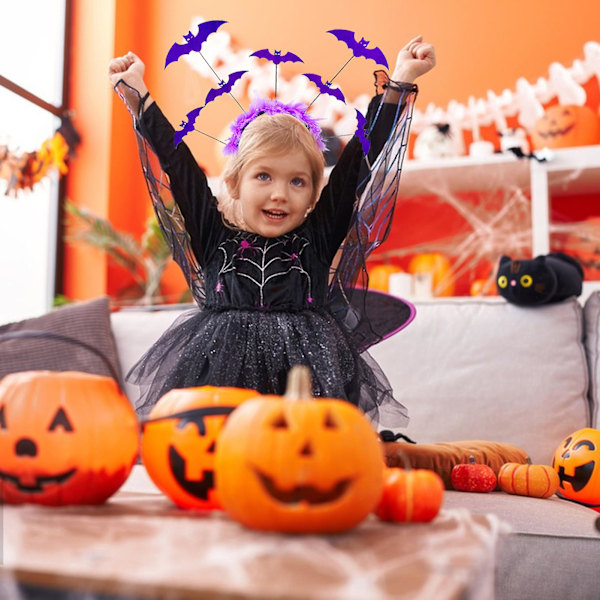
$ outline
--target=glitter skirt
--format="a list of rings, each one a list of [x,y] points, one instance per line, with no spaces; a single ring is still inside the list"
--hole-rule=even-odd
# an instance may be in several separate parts
[[[314,395],[347,400],[356,405],[375,423],[393,428],[405,426],[408,420],[405,408],[393,398],[390,384],[375,360],[366,351],[359,355],[351,346],[344,330],[334,316],[325,309],[314,309],[295,312],[264,311],[231,309],[225,310],[193,309],[178,317],[128,373],[127,380],[139,387],[140,394],[134,404],[140,417],[146,416],[157,401],[170,389],[206,385],[239,387],[253,389],[262,394],[284,394],[288,370],[295,364],[307,365],[312,371]],[[385,423],[380,423],[380,411],[383,407],[385,415]]]

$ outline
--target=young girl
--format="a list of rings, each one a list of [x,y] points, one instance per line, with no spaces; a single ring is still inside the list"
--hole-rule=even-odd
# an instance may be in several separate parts
[[[365,349],[398,326],[379,315],[369,315],[369,296],[360,289],[359,275],[365,276],[364,259],[387,235],[417,87],[413,81],[435,65],[435,50],[419,36],[410,41],[399,53],[391,80],[384,76],[383,92],[372,99],[367,116],[370,146],[367,157],[357,135],[348,144],[322,189],[323,143],[316,120],[306,114],[306,107],[270,101],[258,102],[234,122],[226,149],[231,155],[223,175],[224,191],[217,201],[186,143],[174,143],[174,130],[150,96],[143,79],[144,65],[132,52],[110,62],[109,77],[133,115],[144,172],[159,221],[199,306],[180,317],[136,364],[127,377],[142,387],[136,407],[142,416],[171,388],[207,385],[246,387],[265,393],[283,394],[289,367],[300,363],[312,368],[314,395],[346,399],[359,406],[373,421],[390,428],[407,423],[405,408],[395,401],[384,375]],[[390,298],[392,312],[399,307]],[[161,166],[152,164],[156,155]]]

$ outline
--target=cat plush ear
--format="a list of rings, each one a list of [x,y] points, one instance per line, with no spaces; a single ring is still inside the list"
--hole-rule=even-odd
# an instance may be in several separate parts
[[[501,266],[506,263],[509,262],[511,262],[511,258],[510,257],[506,255],[502,255],[500,259],[499,264]]]

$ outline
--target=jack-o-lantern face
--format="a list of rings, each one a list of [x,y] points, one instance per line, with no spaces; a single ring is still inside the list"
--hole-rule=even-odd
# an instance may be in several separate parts
[[[382,493],[384,464],[378,439],[370,425],[357,408],[346,402],[334,399],[320,399],[291,401],[276,397],[264,397],[246,402],[231,415],[222,433],[216,459],[217,485],[224,508],[236,520],[252,529],[291,532],[340,532],[357,525],[374,509]]]
[[[229,414],[242,402],[257,395],[257,391],[234,388],[204,386],[171,390],[156,403],[143,427],[142,450],[142,460],[150,476],[159,488],[181,508],[208,509],[219,509],[221,505],[215,487],[214,458],[219,434]]]
[[[597,144],[600,140],[600,120],[595,112],[587,106],[567,105],[555,105],[548,108],[543,116],[536,122],[531,135],[533,149],[552,148],[559,148],[590,145]]]
[[[560,485],[557,495],[561,497],[575,501],[600,511],[600,429],[584,428],[567,437],[558,447],[553,458],[553,466],[559,475]]]
[[[85,504],[101,504],[124,483],[130,473],[139,450],[139,430],[136,415],[129,401],[119,390],[113,379],[79,372],[61,372],[31,371],[7,375],[0,383],[0,498],[7,503],[34,503],[50,505]]]

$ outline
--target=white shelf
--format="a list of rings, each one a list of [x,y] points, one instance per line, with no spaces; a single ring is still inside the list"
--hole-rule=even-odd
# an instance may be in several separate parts
[[[427,161],[410,160],[405,162],[398,193],[404,197],[452,192],[487,190],[503,186],[515,186],[530,194],[532,217],[532,250],[534,256],[548,253],[550,246],[550,201],[552,197],[586,194],[600,194],[600,145],[553,150],[546,162],[539,162],[534,159],[521,159],[509,154],[496,154],[484,159],[477,159],[468,156]]]

